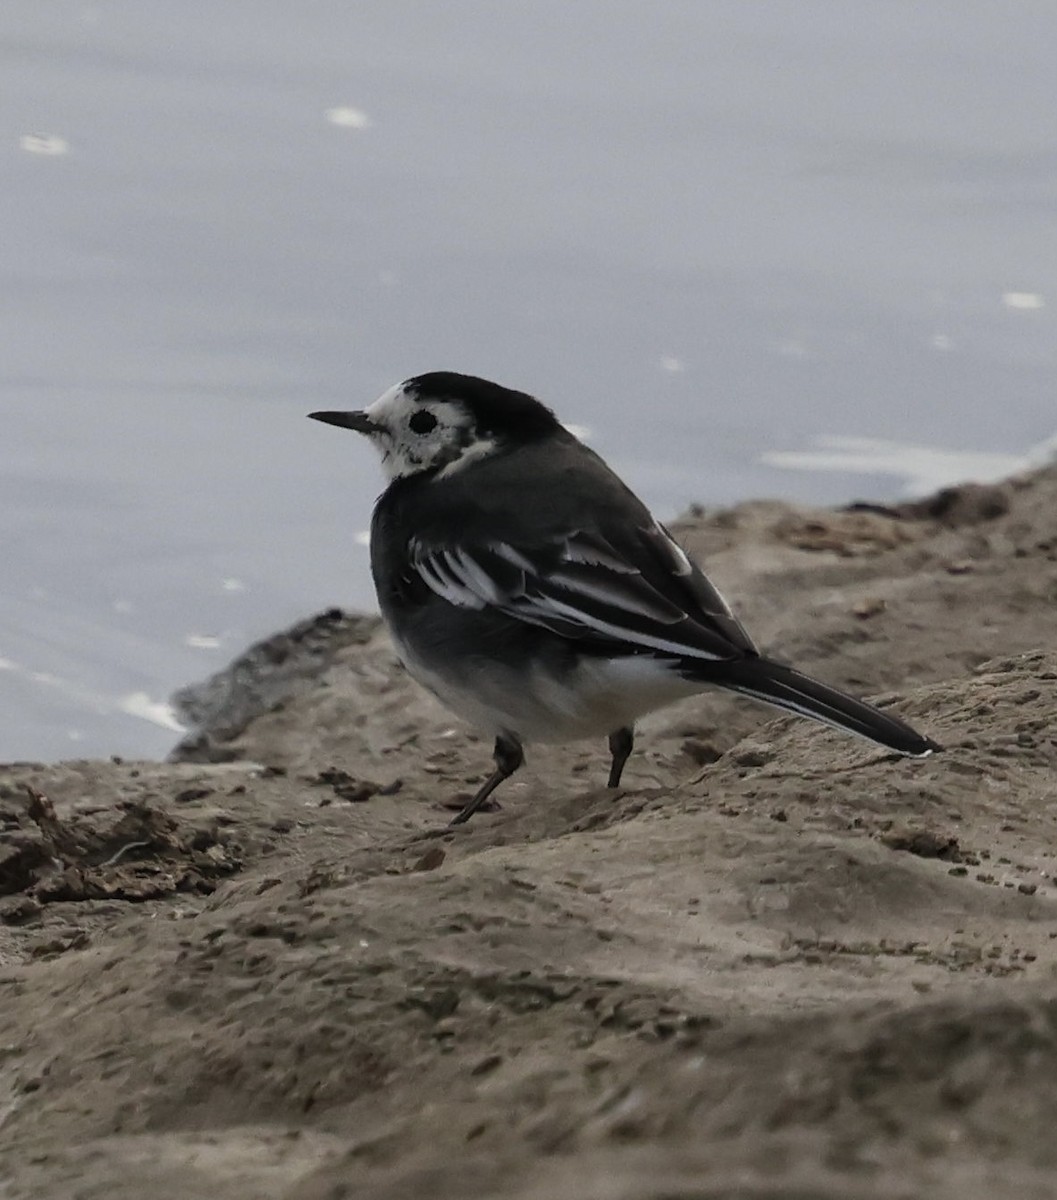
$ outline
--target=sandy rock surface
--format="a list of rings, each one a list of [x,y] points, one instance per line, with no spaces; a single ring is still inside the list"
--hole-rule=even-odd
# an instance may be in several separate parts
[[[458,726],[398,670],[378,622],[331,611],[271,639],[180,700],[194,728],[169,763],[81,762],[0,767],[0,1195],[43,1200],[323,1200],[354,1199],[654,1200],[1053,1197],[1057,1183],[1057,469],[995,487],[958,489],[902,509],[805,510],[771,502],[690,516],[676,528],[766,648],[831,681],[882,698],[947,747],[927,761],[896,761],[862,742],[716,693],[647,719],[620,791],[606,791],[604,745],[538,750],[500,793],[502,807],[451,833],[442,824],[490,768],[490,747]]]

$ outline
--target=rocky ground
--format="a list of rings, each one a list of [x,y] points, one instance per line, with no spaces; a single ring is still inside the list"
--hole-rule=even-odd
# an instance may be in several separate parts
[[[502,810],[431,837],[490,767],[490,747],[461,729],[400,673],[376,621],[330,612],[270,640],[179,700],[194,729],[169,763],[11,764],[0,775],[0,1196],[124,1200],[418,1200],[654,1200],[1057,1197],[1057,644],[1057,469],[995,487],[954,489],[915,506],[814,512],[771,502],[691,515],[677,528],[764,645],[812,672],[890,703],[948,748],[927,761],[897,761],[850,737],[714,694],[646,720],[622,790],[604,790],[604,746],[538,751],[501,792]]]

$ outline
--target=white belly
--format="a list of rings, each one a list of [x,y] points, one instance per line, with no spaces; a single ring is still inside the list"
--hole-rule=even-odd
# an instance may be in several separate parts
[[[528,742],[564,742],[605,736],[649,712],[701,691],[702,686],[678,677],[666,663],[645,656],[610,659],[585,659],[577,669],[559,680],[540,669],[522,673],[489,662],[453,681],[443,677],[398,645],[397,650],[411,675],[453,712],[474,727],[491,736],[506,732]]]

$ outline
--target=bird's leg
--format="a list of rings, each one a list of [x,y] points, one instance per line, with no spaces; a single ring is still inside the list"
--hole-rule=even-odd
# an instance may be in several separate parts
[[[612,758],[607,787],[612,788],[619,787],[623,770],[633,748],[634,742],[634,726],[625,726],[609,734],[608,743]]]
[[[522,745],[515,737],[502,734],[496,738],[494,749],[494,759],[496,768],[474,796],[450,822],[452,826],[464,823],[482,806],[499,784],[512,775],[522,764],[524,759]]]

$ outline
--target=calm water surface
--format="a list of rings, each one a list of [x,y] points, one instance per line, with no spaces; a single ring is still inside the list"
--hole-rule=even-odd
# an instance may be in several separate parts
[[[366,445],[303,419],[310,408],[360,407],[397,379],[437,367],[475,371],[538,393],[576,424],[662,513],[768,493],[821,501],[896,494],[950,479],[1001,473],[1044,452],[1057,427],[1054,382],[1057,287],[1057,10],[1049,0],[848,3],[844,0],[482,2],[187,0],[51,1],[4,6],[0,118],[5,221],[0,239],[0,540],[0,758],[164,754],[176,737],[165,701],[173,687],[214,670],[249,641],[321,606],[372,604],[361,532],[381,481]]]

